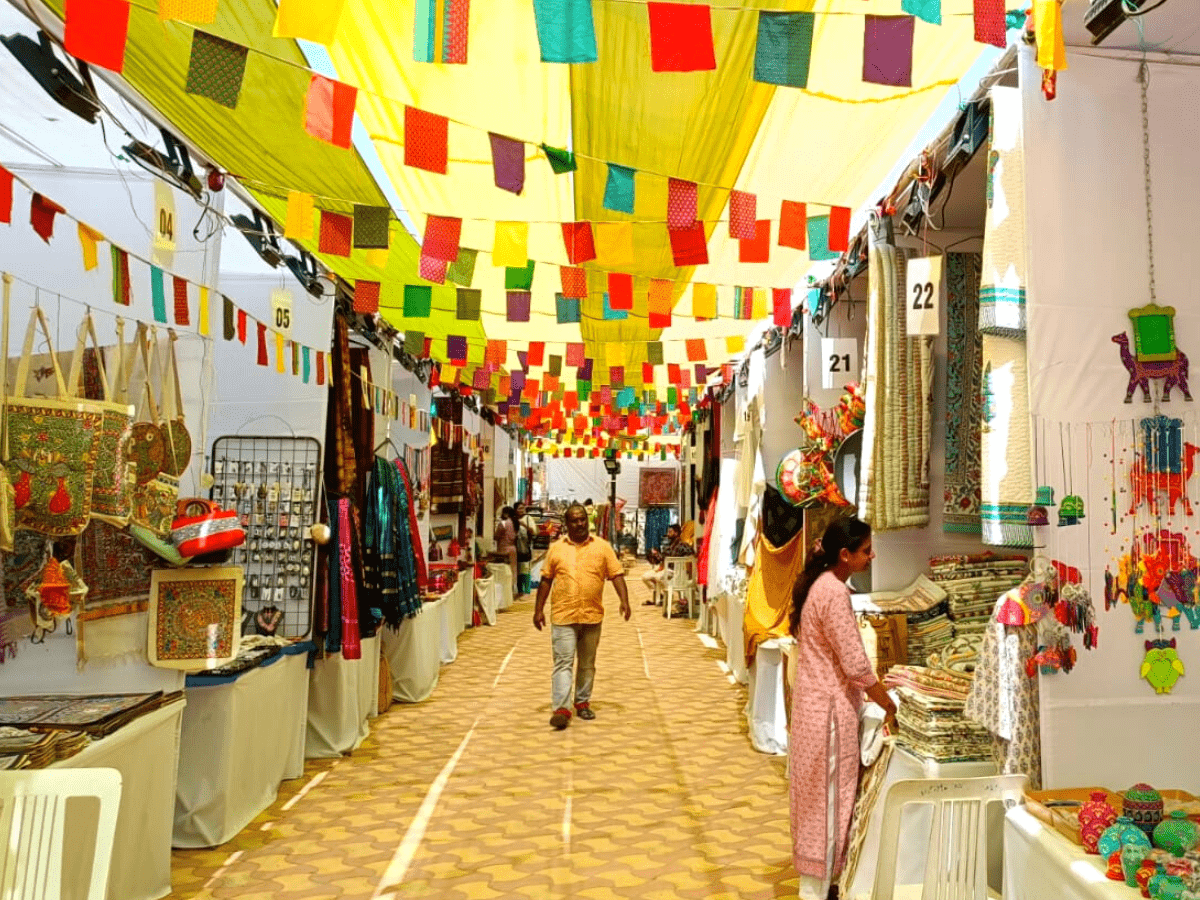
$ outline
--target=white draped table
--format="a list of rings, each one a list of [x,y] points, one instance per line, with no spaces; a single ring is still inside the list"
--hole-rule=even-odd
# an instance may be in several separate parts
[[[1107,863],[1099,855],[1090,855],[1036,818],[1023,807],[1016,807],[1009,811],[1004,821],[1003,842],[1004,897],[1008,900],[1136,900],[1141,896],[1138,890],[1106,877]]]
[[[309,673],[309,687],[305,755],[309,758],[325,758],[341,756],[356,749],[368,735],[367,719],[376,715],[378,699],[380,636],[361,640],[361,655],[359,659],[348,660],[338,653],[315,661],[313,669]]]

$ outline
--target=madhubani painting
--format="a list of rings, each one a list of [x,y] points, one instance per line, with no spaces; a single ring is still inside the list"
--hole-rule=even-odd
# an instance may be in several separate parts
[[[639,506],[643,508],[649,507],[674,505],[678,498],[678,470],[671,468],[656,468],[652,469],[642,468],[639,473]]]
[[[154,570],[150,593],[148,657],[152,665],[195,671],[221,666],[236,656],[239,648],[243,571],[240,566],[186,570]]]

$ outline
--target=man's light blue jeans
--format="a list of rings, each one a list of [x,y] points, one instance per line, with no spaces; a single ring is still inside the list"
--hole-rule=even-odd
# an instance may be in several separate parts
[[[572,683],[574,679],[574,704],[583,704],[590,700],[595,672],[595,659],[601,632],[601,623],[585,624],[552,625],[553,672],[552,679],[552,710],[572,708],[571,699]]]

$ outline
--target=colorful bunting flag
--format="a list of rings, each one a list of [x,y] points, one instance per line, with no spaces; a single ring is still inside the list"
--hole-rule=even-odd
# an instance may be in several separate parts
[[[414,61],[426,63],[466,64],[468,51],[469,0],[416,0],[414,23]]]
[[[632,214],[634,210],[635,196],[635,169],[608,162],[606,184],[603,201],[603,207],[610,210]]]
[[[610,272],[607,276],[609,302],[612,308],[618,310],[633,310],[633,275],[626,273]]]
[[[678,267],[704,265],[708,263],[708,257],[705,232],[703,223],[699,221],[694,221],[691,227],[684,229],[668,229],[674,265]]]
[[[457,291],[456,304],[456,319],[463,321],[479,321],[481,310],[481,290],[460,287]]]
[[[196,29],[193,34],[185,89],[187,93],[205,97],[231,109],[236,109],[248,58],[248,48]]]
[[[755,320],[760,320],[765,318],[768,314],[767,303],[767,294],[764,288],[746,288],[751,294],[751,318]]]
[[[525,156],[524,143],[505,136],[489,132],[489,138],[492,155],[494,182],[497,188],[521,195],[525,182]]]
[[[622,342],[616,341],[611,341],[604,344],[606,364],[611,368],[615,366],[623,366],[625,359],[625,346]]]
[[[466,336],[454,335],[447,336],[447,355],[450,360],[454,362],[465,362],[468,354],[468,344]]]
[[[575,367],[579,367],[584,364],[586,348],[584,344],[580,342],[571,342],[567,344],[566,353],[566,361],[569,366]]]
[[[329,46],[334,42],[340,21],[345,0],[279,0],[278,10],[273,30],[273,37],[298,38]]]
[[[285,339],[282,334],[275,332],[274,335],[276,354],[276,370],[280,373],[284,373],[285,369],[284,350]]]
[[[208,24],[215,21],[218,4],[218,0],[159,0],[158,13],[160,20],[179,20],[197,24]]]
[[[305,102],[305,130],[314,137],[343,148],[350,148],[357,93],[356,87],[314,73],[310,81]]]
[[[39,193],[34,192],[31,197],[30,222],[33,230],[48,244],[53,234],[55,218],[57,214],[66,212],[62,206]]]
[[[413,167],[444,175],[447,171],[448,153],[448,119],[444,116],[427,112],[411,106],[406,106],[404,120],[404,164]]]
[[[598,58],[592,9],[592,0],[533,0],[534,11],[542,63],[585,63],[596,62]]]
[[[580,319],[580,300],[576,298],[567,297],[560,293],[556,295],[556,308],[557,322],[561,324],[579,323]]]
[[[266,367],[268,364],[268,357],[266,339],[266,323],[256,322],[257,342],[257,352],[256,361],[259,366]]]
[[[672,282],[652,278],[648,299],[648,328],[670,328],[672,316]],[[665,289],[655,290],[656,284],[665,285]]]
[[[974,38],[976,42],[988,44],[1004,49],[1007,45],[1005,8],[1003,0],[974,0],[973,6],[974,16]]]
[[[752,239],[739,241],[739,263],[769,263],[770,253],[771,220],[763,219],[755,222],[755,233]]]
[[[829,229],[828,246],[831,251],[844,252],[849,249],[849,235],[851,211],[848,207],[831,207],[829,217]]]
[[[236,309],[237,321],[237,336],[240,343],[246,344],[248,331],[248,317],[246,311],[241,309]]]
[[[633,225],[629,222],[611,222],[595,224],[595,244],[599,263],[607,267],[622,267],[630,265],[634,262],[633,241]]]
[[[355,282],[353,301],[353,312],[365,314],[374,314],[379,311],[380,283],[376,281],[369,281],[358,278]]]
[[[705,339],[690,339],[686,341],[686,347],[687,359],[692,362],[703,361],[707,359],[707,353]]]
[[[123,67],[130,12],[130,4],[124,0],[66,0],[64,8],[64,46],[68,53],[86,62],[120,73]]]
[[[607,292],[603,296],[603,319],[607,321],[613,321],[626,320],[628,317],[628,310],[619,310],[613,309],[610,303],[610,298]]]
[[[569,173],[577,170],[577,163],[574,153],[565,149],[557,148],[542,144],[541,148],[545,154],[554,174],[559,175]]]
[[[667,222],[669,229],[682,229],[691,228],[697,220],[697,187],[696,183],[669,177],[668,186],[668,199]]]
[[[375,206],[356,204],[354,208],[353,223],[353,247],[359,249],[386,249],[389,245],[390,208],[386,206]]]
[[[865,15],[862,81],[896,87],[912,87],[913,46],[915,19],[910,16],[895,16]]]
[[[783,200],[781,204],[778,245],[795,249],[804,250],[807,246],[806,204],[787,200]]]
[[[470,287],[472,283],[478,251],[460,247],[457,256],[447,269],[446,279],[461,287]]]
[[[1054,0],[1033,0],[1033,17],[1036,40],[1038,66],[1044,70],[1053,71],[1065,70],[1067,66],[1061,4]]]
[[[83,265],[86,272],[98,267],[98,259],[97,244],[104,236],[98,231],[79,221],[77,225],[77,232],[81,247]]]
[[[407,318],[428,318],[431,312],[432,302],[432,288],[425,285],[405,285],[403,297],[403,315]]]
[[[12,172],[0,165],[0,223],[10,224],[13,199],[13,191],[14,177]]]
[[[499,366],[503,366],[507,358],[507,340],[488,339],[486,344],[485,357],[487,361],[492,362]]]
[[[587,298],[587,276],[584,268],[570,266],[560,266],[560,278],[563,296],[579,299]]]
[[[754,239],[756,232],[756,195],[734,190],[729,194],[729,234],[731,238],[742,239]]]
[[[587,221],[561,222],[562,233],[567,256],[570,263],[576,265],[596,259],[596,254],[591,223]]]
[[[725,340],[727,353],[733,355],[743,351],[745,342],[743,335],[729,335]],[[697,382],[705,380],[697,373]]]
[[[681,378],[681,370],[679,364],[672,363],[667,365],[668,381],[672,384],[678,384]]]
[[[506,321],[515,322],[530,322],[531,293],[526,290],[510,290],[506,292],[507,310]]]
[[[716,286],[711,284],[693,283],[692,289],[693,317],[697,320],[713,320],[717,318],[717,293]]]
[[[773,323],[780,327],[789,327],[792,319],[792,308],[791,301],[792,293],[791,289],[782,289],[776,288],[772,290],[773,308]]]
[[[759,11],[753,78],[755,81],[787,87],[806,88],[809,75],[815,18],[812,12],[791,12]]]
[[[528,241],[528,222],[508,222],[496,221],[495,226],[494,242],[492,253],[493,266],[524,267],[528,261],[527,245]]]
[[[198,331],[201,336],[209,336],[210,332],[210,297],[208,288],[204,286],[200,286],[198,290]]]
[[[173,276],[174,321],[176,325],[185,326],[190,325],[190,313],[188,301],[187,281],[177,276]]]
[[[550,354],[547,369],[547,375],[557,377],[561,375],[561,369],[563,360],[561,355]]]
[[[611,386],[616,387],[622,387],[624,384],[624,366],[611,366],[609,369],[609,381]]]
[[[287,205],[284,234],[285,238],[304,240],[311,239],[313,232],[314,197],[310,194],[298,191],[289,191],[287,199]]]
[[[150,268],[152,297],[152,313],[155,322],[165,324],[167,320],[165,296],[164,274],[161,268],[151,264]]]
[[[427,354],[425,349],[426,343],[426,336],[424,332],[409,329],[405,332],[404,351],[413,357],[424,358]]]
[[[942,19],[941,0],[902,0],[901,5],[902,12],[913,15],[933,25],[942,25]]]
[[[426,220],[421,250],[421,255],[452,263],[456,262],[460,253],[461,218],[429,215]]]
[[[647,6],[649,14],[652,70],[658,72],[673,71],[677,72],[711,70],[716,69],[710,11],[708,5],[661,2],[649,2]]]
[[[806,226],[809,258],[813,261],[833,260],[838,258],[840,254],[830,249],[830,216],[817,216],[807,218]]]
[[[646,343],[646,356],[648,364],[657,365],[662,365],[664,360],[663,351],[663,343],[656,341],[652,341]]]
[[[237,336],[236,327],[236,310],[231,300],[226,296],[222,295],[223,317],[223,337],[225,341],[232,341]]]
[[[423,279],[438,284],[445,284],[446,274],[450,264],[445,260],[437,259],[423,254],[419,257],[418,274]]]
[[[536,265],[535,261],[530,260],[525,265],[518,267],[507,267],[505,274],[505,290],[531,291],[534,272]]]
[[[353,221],[350,217],[323,210],[320,216],[319,252],[344,257],[350,257]]]
[[[533,341],[528,344],[527,357],[529,366],[534,367],[542,367],[544,362],[544,350],[545,346],[544,342],[537,341]]]

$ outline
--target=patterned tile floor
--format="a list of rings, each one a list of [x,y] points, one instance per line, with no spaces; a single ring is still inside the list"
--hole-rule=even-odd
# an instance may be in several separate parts
[[[305,777],[284,783],[276,803],[225,846],[173,853],[173,898],[195,900],[332,900],[336,898],[444,898],[448,900],[608,898],[738,898],[744,900],[796,897],[797,881],[791,865],[784,760],[755,753],[746,737],[744,688],[731,686],[719,666],[725,651],[704,647],[687,619],[663,619],[659,608],[641,605],[647,596],[636,569],[628,577],[634,617],[623,623],[610,586],[593,703],[598,718],[556,732],[548,726],[551,655],[548,634],[533,629],[529,599],[500,614],[497,626],[467,630],[460,638],[458,661],[442,669],[439,685],[429,702],[396,706],[372,723],[372,734],[351,757],[308,762]],[[302,790],[321,773],[325,776],[300,797]]]

